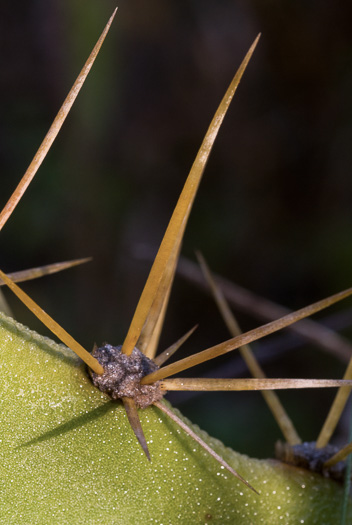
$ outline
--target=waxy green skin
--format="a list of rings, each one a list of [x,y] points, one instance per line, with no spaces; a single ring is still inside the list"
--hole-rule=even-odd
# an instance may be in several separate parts
[[[112,401],[93,386],[84,367],[71,351],[31,331],[0,314],[0,523],[8,525],[65,524],[133,525],[138,524],[259,524],[277,523],[290,524],[337,524],[342,503],[343,489],[336,483],[321,476],[275,462],[251,459],[236,453],[192,426],[213,448],[260,492],[260,497],[233,477],[170,420],[153,407],[140,411],[140,417],[153,461],[148,462],[129,425],[122,405]]]

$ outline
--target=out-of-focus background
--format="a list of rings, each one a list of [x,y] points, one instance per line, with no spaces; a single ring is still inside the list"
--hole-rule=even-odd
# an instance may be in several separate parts
[[[52,149],[28,191],[1,234],[0,268],[11,271],[78,257],[93,256],[93,263],[24,285],[26,291],[87,348],[106,341],[116,345],[122,342],[157,246],[209,122],[236,69],[258,32],[262,32],[261,40],[242,81],[217,140],[192,212],[183,247],[183,255],[195,261],[194,250],[200,249],[215,272],[267,298],[295,309],[352,285],[351,201],[352,179],[352,41],[347,3],[344,9],[333,1],[303,3],[214,0],[177,1],[173,0],[120,0],[117,17],[87,82]],[[3,207],[27,167],[69,89],[114,8],[116,0],[73,0],[69,2],[34,0],[25,4],[3,1],[0,23],[0,143],[1,203]],[[260,457],[272,455],[274,442],[281,436],[259,393],[171,395],[172,402],[194,421],[237,450]],[[181,355],[201,350],[229,337],[209,295],[177,276],[160,347],[165,348],[196,323],[200,326]],[[346,364],[325,352],[283,334],[253,345],[271,377],[341,377]],[[282,392],[281,397],[305,440],[315,439],[335,393],[331,391]],[[190,374],[249,376],[236,352],[212,364],[194,369]],[[347,335],[352,301],[321,314]],[[6,294],[17,319],[42,333],[48,333],[9,293]],[[261,322],[258,318],[236,311],[243,330],[251,329]],[[337,440],[346,440],[346,422],[341,425]]]

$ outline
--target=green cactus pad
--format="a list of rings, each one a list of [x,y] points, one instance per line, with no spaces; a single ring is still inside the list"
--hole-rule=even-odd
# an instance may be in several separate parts
[[[139,412],[152,460],[148,462],[130,427],[122,405],[111,400],[92,385],[84,367],[70,350],[36,334],[5,316],[0,314],[0,407],[0,523],[8,525],[65,524],[141,525],[210,524],[336,524],[342,504],[343,488],[335,482],[312,473],[272,461],[257,460],[238,454],[192,425],[204,440],[260,492],[260,497],[233,477],[179,428],[154,406]]]

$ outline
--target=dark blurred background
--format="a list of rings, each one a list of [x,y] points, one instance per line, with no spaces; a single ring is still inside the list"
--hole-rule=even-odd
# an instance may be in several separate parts
[[[89,265],[24,285],[26,291],[89,350],[95,342],[122,343],[150,266],[150,254],[155,252],[183,184],[211,118],[234,73],[258,32],[262,32],[261,40],[240,85],[216,143],[189,222],[183,247],[183,255],[195,261],[194,249],[201,250],[214,271],[259,294],[292,308],[298,308],[352,285],[351,258],[352,64],[351,9],[331,0],[321,2],[200,0],[178,2],[174,0],[120,0],[117,17],[75,106],[29,190],[2,232],[1,268],[11,271],[83,256],[95,258]],[[24,3],[3,1],[0,20],[1,94],[0,144],[1,206],[5,204],[33,156],[68,91],[115,6],[115,0],[73,0],[69,2],[34,0]],[[171,395],[172,402],[201,426],[236,449],[260,457],[272,454],[274,441],[281,437],[259,393]],[[175,283],[161,344],[164,349],[197,322],[200,328],[183,350],[186,354],[206,348],[229,337],[211,298],[179,275]],[[281,335],[254,345],[259,355],[266,356],[265,368],[272,377],[342,377],[345,364],[334,357]],[[281,395],[304,440],[315,439],[335,393],[331,391],[286,392]],[[248,376],[236,353],[212,364],[215,373]],[[16,299],[6,293],[17,319],[42,333],[48,333]],[[337,311],[337,324],[347,336],[351,301],[321,315],[321,319]],[[236,311],[243,330],[258,326],[259,319]],[[214,373],[205,365],[191,372],[190,376]],[[346,440],[344,423],[336,438]]]

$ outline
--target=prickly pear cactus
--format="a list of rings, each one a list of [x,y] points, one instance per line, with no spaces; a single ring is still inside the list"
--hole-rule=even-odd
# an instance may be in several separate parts
[[[0,315],[0,367],[1,371],[0,394],[1,419],[0,434],[0,522],[7,525],[64,524],[114,524],[129,525],[153,523],[163,525],[180,523],[205,524],[263,524],[273,523],[296,524],[335,524],[342,504],[342,487],[335,482],[314,474],[272,461],[255,460],[238,454],[196,428],[201,436],[259,491],[259,496],[234,478],[168,418],[153,406],[139,412],[152,460],[148,462],[132,431],[123,408],[93,386],[84,367],[71,351]]]

